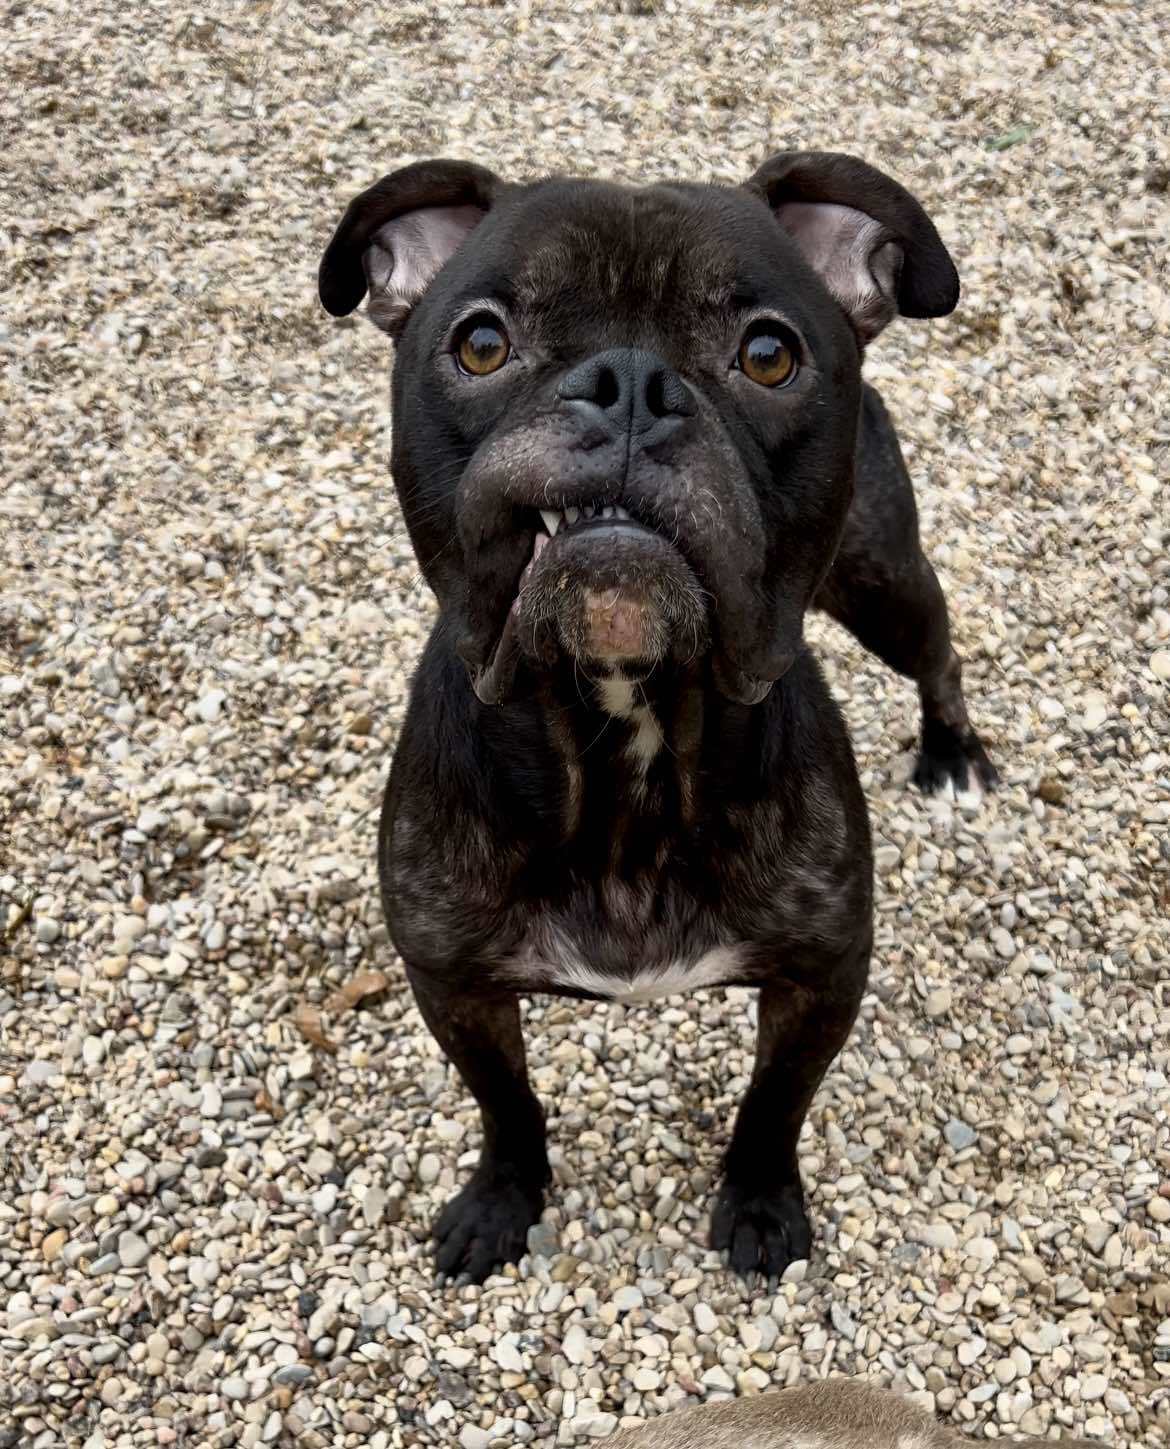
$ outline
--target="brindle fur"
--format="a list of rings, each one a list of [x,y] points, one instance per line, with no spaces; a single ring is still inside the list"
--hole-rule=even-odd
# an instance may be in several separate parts
[[[378,852],[386,918],[425,1019],[481,1106],[485,1132],[480,1167],[437,1222],[439,1269],[475,1280],[522,1253],[549,1179],[543,1114],[527,1080],[516,997],[539,990],[586,997],[600,980],[610,993],[698,975],[760,988],[758,1063],[731,1134],[711,1235],[737,1270],[775,1274],[811,1247],[795,1146],[811,1097],[852,1026],[864,987],[871,940],[871,857],[866,809],[842,718],[802,640],[802,619],[815,598],[922,689],[925,782],[991,771],[967,722],[941,594],[920,549],[911,486],[881,403],[859,380],[863,342],[894,309],[928,316],[951,308],[958,288],[949,259],[917,202],[860,162],[800,161],[766,167],[747,189],[674,185],[635,189],[563,179],[516,187],[460,162],[423,163],[387,178],[352,204],[322,263],[322,297],[334,312],[350,311],[364,292],[363,255],[381,237],[371,277],[427,275],[428,258],[385,258],[396,237],[426,234],[426,206],[484,218],[418,297],[377,299],[395,334],[393,471],[413,544],[441,611],[417,672],[384,803]],[[839,201],[850,189],[882,225],[887,292],[862,291],[865,315],[852,321],[778,223],[786,197],[814,184]],[[560,380],[616,347],[663,368],[674,403],[635,430],[559,397]],[[581,656],[580,600],[609,566],[646,607],[653,658],[615,673]],[[747,318],[779,315],[803,338],[803,368],[790,389],[768,396],[731,366]],[[550,544],[530,568],[537,508],[595,500],[622,504],[636,522],[613,532],[614,560],[583,538]],[[453,367],[449,339],[461,316],[489,304],[507,321],[516,363],[471,381]],[[657,751],[634,747],[650,710]]]

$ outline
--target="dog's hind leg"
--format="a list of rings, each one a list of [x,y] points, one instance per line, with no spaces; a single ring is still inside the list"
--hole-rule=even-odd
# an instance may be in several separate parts
[[[863,646],[917,684],[922,708],[921,752],[913,777],[926,793],[980,791],[994,787],[998,776],[970,721],[962,688],[962,663],[952,645],[946,601],[936,575],[921,548],[913,489],[893,429],[877,394],[866,387],[859,440],[855,497],[836,559],[814,602],[851,631]]]

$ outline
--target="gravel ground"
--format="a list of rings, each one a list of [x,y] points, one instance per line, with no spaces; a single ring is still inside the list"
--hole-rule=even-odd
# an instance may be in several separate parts
[[[53,2],[9,5],[3,38],[4,488],[0,501],[0,929],[0,1446],[578,1444],[681,1404],[846,1371],[904,1388],[974,1437],[1073,1429],[1115,1446],[1170,1444],[1170,1018],[1167,1014],[1170,610],[1165,502],[1170,311],[1164,290],[1170,152],[1167,11],[1138,4],[893,3],[852,8],[703,3],[358,7],[272,3],[210,10]],[[712,1174],[750,1064],[750,994],[731,990],[636,1010],[535,1000],[527,1010],[534,1080],[550,1111],[557,1190],[523,1265],[473,1290],[434,1285],[426,1225],[475,1157],[478,1118],[420,1023],[380,922],[373,875],[376,808],[414,660],[432,617],[387,480],[386,344],[370,326],[327,319],[315,303],[316,256],[347,199],[381,172],[422,154],[466,154],[519,177],[553,167],[628,177],[743,177],[771,150],[800,145],[853,149],[893,171],[925,200],[960,264],[965,298],[953,319],[891,327],[868,363],[900,424],[964,655],[972,707],[1005,777],[1001,793],[972,816],[908,793],[913,695],[827,624],[813,626],[851,720],[876,830],[879,926],[871,989],[854,1037],[820,1091],[802,1150],[819,1235],[816,1256],[772,1292],[729,1279],[703,1247]]]

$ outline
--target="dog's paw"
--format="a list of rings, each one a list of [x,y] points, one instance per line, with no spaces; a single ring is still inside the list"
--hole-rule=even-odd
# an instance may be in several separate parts
[[[519,1260],[526,1250],[528,1228],[539,1219],[543,1204],[543,1190],[502,1174],[477,1172],[465,1188],[447,1203],[435,1224],[436,1266],[442,1275],[462,1281],[480,1283],[499,1265]]]
[[[977,735],[970,729],[960,732],[936,719],[924,722],[921,751],[913,775],[914,783],[926,794],[943,796],[960,804],[977,804],[984,794],[994,789],[998,781],[998,774]]]
[[[770,1192],[742,1188],[728,1182],[721,1187],[712,1216],[710,1242],[713,1248],[728,1253],[730,1268],[744,1276],[757,1272],[767,1278],[779,1277],[793,1260],[808,1259],[811,1249],[811,1230],[800,1185],[792,1182]]]

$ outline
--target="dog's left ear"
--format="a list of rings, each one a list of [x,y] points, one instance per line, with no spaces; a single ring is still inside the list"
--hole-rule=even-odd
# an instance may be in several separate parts
[[[352,200],[325,251],[319,267],[319,295],[324,308],[336,317],[353,312],[369,289],[369,316],[379,327],[397,337],[410,312],[435,276],[489,209],[500,182],[492,172],[474,163],[445,159],[416,162],[385,177]]]
[[[912,195],[888,176],[852,156],[825,152],[788,152],[775,155],[758,169],[745,186],[761,196],[847,313],[862,345],[877,335],[895,315],[930,318],[952,312],[959,297],[959,279],[953,263],[932,222]]]

